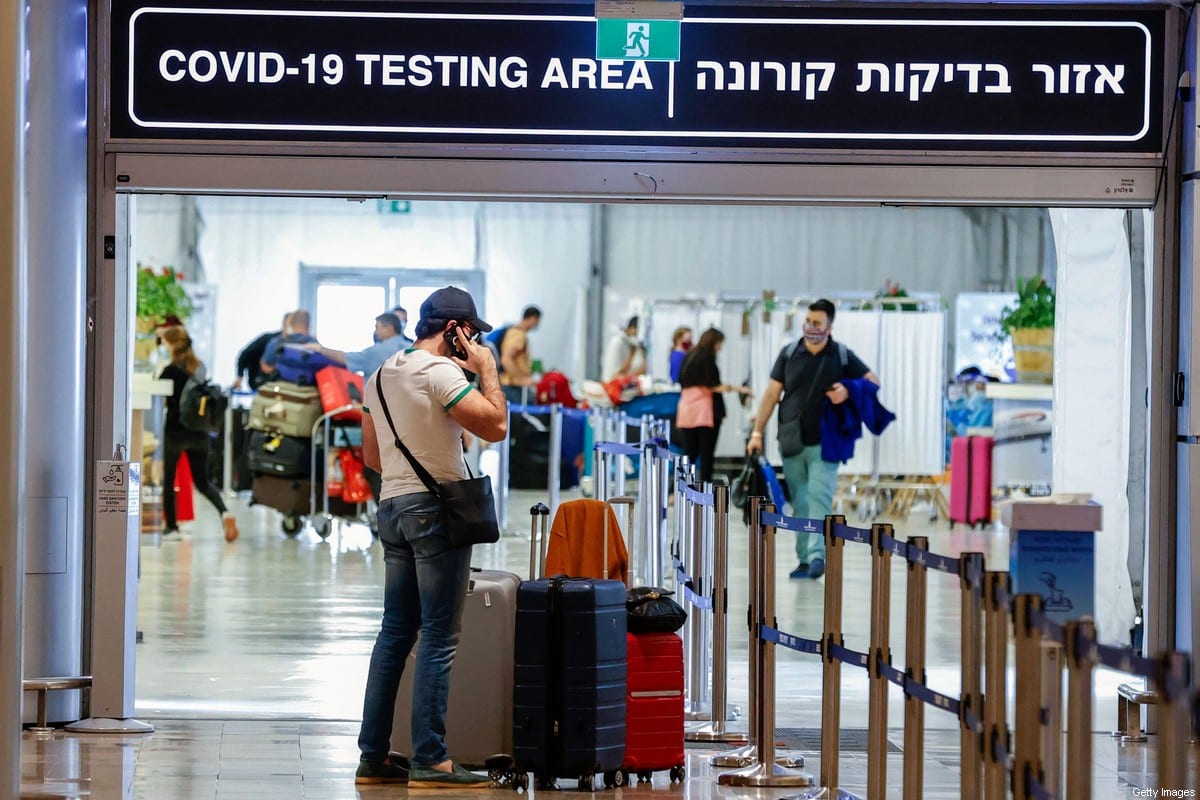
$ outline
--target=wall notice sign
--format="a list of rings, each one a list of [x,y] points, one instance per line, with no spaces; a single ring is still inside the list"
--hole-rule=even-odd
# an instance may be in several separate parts
[[[595,0],[595,14],[597,19],[612,18],[651,20],[681,20],[683,16],[683,0]]]
[[[123,461],[101,461],[97,463],[96,498],[96,514],[103,515],[118,514],[136,516],[140,513],[140,464]]]
[[[596,6],[573,3],[480,3],[431,6],[398,0],[363,3],[270,0],[199,4],[190,0],[111,0],[111,135],[117,139],[170,139],[310,141],[782,149],[840,148],[1161,153],[1163,142],[1165,8],[989,5],[842,8],[718,1],[692,7],[693,16],[667,21],[645,11],[659,0]],[[595,17],[594,12],[634,11],[638,17]]]

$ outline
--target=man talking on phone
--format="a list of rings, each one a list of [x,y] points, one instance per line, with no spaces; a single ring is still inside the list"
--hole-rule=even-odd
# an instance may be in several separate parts
[[[779,404],[778,435],[785,475],[790,491],[793,517],[821,519],[832,513],[832,501],[836,486],[838,463],[822,459],[820,420],[825,399],[836,405],[847,401],[848,391],[841,381],[848,379],[866,379],[878,385],[880,381],[852,351],[832,339],[831,332],[836,310],[831,300],[820,299],[810,305],[805,318],[803,338],[784,347],[775,361],[768,386],[764,393],[747,448],[747,454],[763,451],[763,432],[775,406]],[[798,532],[796,542],[798,565],[790,574],[791,579],[820,578],[825,572],[825,543],[822,535]]]
[[[459,638],[463,607],[468,587],[472,547],[449,547],[440,498],[428,490],[403,451],[396,446],[397,438],[438,484],[467,479],[462,442],[465,431],[488,441],[502,441],[507,433],[508,411],[491,351],[478,340],[491,326],[479,318],[470,294],[449,286],[433,293],[421,306],[414,345],[389,358],[364,385],[363,454],[366,465],[383,473],[377,522],[386,565],[382,624],[371,655],[358,745],[362,754],[355,777],[358,784],[406,783],[415,788],[477,788],[489,784],[489,778],[468,771],[452,760],[447,750],[445,724],[451,668]],[[420,642],[414,665],[411,768],[388,754],[394,707],[401,676],[419,631]],[[479,390],[466,380],[464,369],[479,375]]]

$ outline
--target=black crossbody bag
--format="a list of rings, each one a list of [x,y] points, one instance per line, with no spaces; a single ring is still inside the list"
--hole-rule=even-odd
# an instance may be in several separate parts
[[[460,547],[497,542],[500,535],[491,481],[489,476],[475,477],[464,460],[469,479],[438,483],[411,453],[399,437],[382,390],[381,377],[382,369],[376,373],[376,384],[380,405],[393,436],[395,445],[404,455],[421,481],[441,501],[446,540],[451,547]]]

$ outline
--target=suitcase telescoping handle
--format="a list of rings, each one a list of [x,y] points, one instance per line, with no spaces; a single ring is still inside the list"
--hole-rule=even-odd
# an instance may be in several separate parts
[[[532,581],[545,574],[546,548],[548,541],[549,508],[541,502],[531,507],[531,526],[529,576]]]
[[[632,531],[634,523],[635,509],[635,498],[627,496],[609,498],[606,503],[614,508],[614,514],[617,506],[624,505],[628,508],[625,536],[626,548],[628,553],[628,536]],[[608,579],[609,529],[609,515],[604,513],[603,578]],[[632,570],[626,569],[626,581],[628,584]],[[622,530],[618,529],[619,535]]]

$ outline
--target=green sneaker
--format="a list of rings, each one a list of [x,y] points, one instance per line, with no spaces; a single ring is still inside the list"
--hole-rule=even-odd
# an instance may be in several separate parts
[[[407,766],[389,757],[383,761],[377,762],[364,759],[360,760],[355,777],[355,784],[383,784],[408,783],[410,770]]]
[[[465,769],[457,763],[452,763],[452,772],[443,772],[429,767],[413,766],[409,778],[409,788],[484,788],[491,785],[491,779]]]

